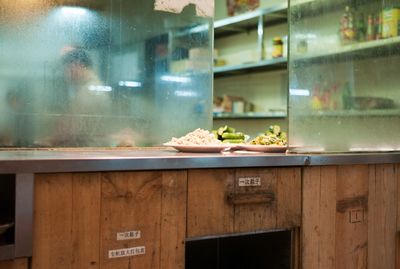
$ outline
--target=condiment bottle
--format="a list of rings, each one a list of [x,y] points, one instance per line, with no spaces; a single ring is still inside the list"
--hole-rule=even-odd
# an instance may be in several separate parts
[[[273,46],[272,57],[274,58],[278,58],[283,56],[283,42],[281,37],[275,37],[273,40]]]

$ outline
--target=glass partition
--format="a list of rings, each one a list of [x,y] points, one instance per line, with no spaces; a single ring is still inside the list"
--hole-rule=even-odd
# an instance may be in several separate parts
[[[182,135],[196,128],[212,128],[211,104],[212,96],[212,15],[213,1],[205,1],[210,7],[192,4],[184,6],[185,1],[112,0],[0,0],[0,147],[79,147],[146,146],[158,145],[174,136]]]
[[[385,151],[400,150],[400,72],[400,3],[396,0],[290,0],[290,52],[289,75],[290,80],[289,115],[289,139],[294,151],[321,151],[336,152],[359,151]]]

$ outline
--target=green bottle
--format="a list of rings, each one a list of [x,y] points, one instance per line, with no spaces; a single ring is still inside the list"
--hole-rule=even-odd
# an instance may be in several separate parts
[[[343,88],[342,93],[342,97],[343,109],[347,110],[352,108],[353,107],[353,103],[351,95],[351,90],[350,83],[348,82],[346,82]]]
[[[362,42],[366,40],[366,29],[365,18],[363,13],[361,13],[358,18],[357,23],[356,31],[357,33],[357,40],[358,42]]]

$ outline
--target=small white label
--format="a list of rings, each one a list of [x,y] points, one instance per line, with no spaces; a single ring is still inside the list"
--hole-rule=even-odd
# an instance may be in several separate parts
[[[140,247],[124,248],[125,249],[110,250],[108,256],[110,259],[113,258],[118,258],[131,256],[144,255],[145,253],[145,246],[138,246]]]
[[[118,241],[123,240],[137,239],[141,238],[141,231],[128,231],[126,232],[121,232],[117,233],[117,239]]]
[[[239,187],[254,186],[261,186],[261,178],[259,177],[242,177],[240,178],[238,183]]]

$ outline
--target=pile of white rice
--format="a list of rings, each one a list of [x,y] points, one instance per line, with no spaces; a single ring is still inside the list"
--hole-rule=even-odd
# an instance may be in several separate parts
[[[201,129],[199,128],[195,130],[182,137],[178,138],[173,137],[170,142],[167,143],[171,144],[182,145],[186,146],[195,145],[218,145],[222,143],[222,142],[214,137],[214,135],[207,130]]]

